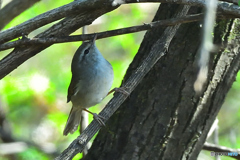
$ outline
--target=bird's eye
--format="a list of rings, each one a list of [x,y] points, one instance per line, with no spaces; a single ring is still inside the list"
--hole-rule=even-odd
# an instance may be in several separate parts
[[[89,49],[86,49],[84,52],[84,54],[88,54],[89,53]]]

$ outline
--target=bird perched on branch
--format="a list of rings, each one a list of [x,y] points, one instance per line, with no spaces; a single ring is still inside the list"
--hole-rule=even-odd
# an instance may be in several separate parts
[[[68,91],[67,102],[72,101],[72,108],[69,115],[65,128],[62,135],[67,135],[68,133],[72,133],[76,131],[80,123],[81,119],[81,113],[83,110],[91,113],[94,117],[100,124],[104,125],[103,121],[104,117],[98,115],[87,110],[86,109],[99,103],[107,96],[112,84],[114,76],[112,67],[110,63],[105,59],[97,48],[95,42],[97,35],[95,35],[92,41],[84,42],[82,44],[77,50],[73,58],[71,68],[72,73],[72,77],[70,85]]]

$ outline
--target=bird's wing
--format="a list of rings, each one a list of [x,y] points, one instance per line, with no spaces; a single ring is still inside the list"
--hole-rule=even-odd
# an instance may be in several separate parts
[[[70,84],[68,88],[67,103],[71,100],[71,97],[77,93],[77,87],[76,82],[77,80],[73,78],[75,77],[72,77]]]

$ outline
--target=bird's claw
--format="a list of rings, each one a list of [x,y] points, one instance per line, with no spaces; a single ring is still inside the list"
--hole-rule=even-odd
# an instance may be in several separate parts
[[[102,116],[95,113],[93,113],[93,118],[102,126],[106,126],[104,122],[105,119],[106,121],[106,118]]]
[[[131,94],[125,90],[127,88],[123,87],[119,87],[121,88],[115,88],[111,90],[108,94],[108,95],[112,93],[113,92],[119,92],[127,96],[127,97]]]

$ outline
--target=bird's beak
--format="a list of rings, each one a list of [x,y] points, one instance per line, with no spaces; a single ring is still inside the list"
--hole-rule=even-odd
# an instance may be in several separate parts
[[[91,47],[93,47],[95,43],[96,37],[97,39],[97,34],[95,34],[93,39],[92,42]]]
[[[97,34],[95,34],[93,39],[92,42],[94,45],[96,38],[97,40]]]

